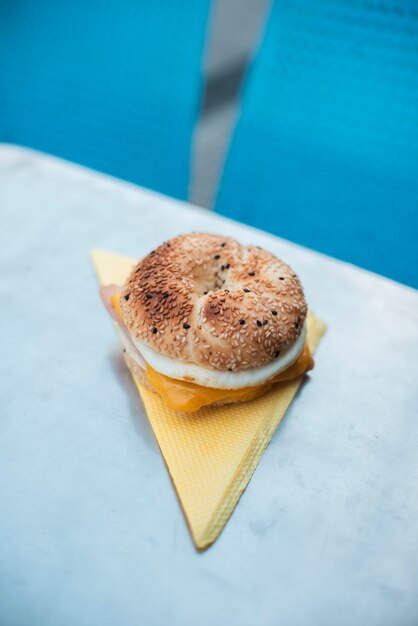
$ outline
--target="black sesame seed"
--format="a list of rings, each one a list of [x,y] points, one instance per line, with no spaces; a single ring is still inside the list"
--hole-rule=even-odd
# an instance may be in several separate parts
[[[241,319],[239,323],[242,325],[243,325],[247,322],[243,319]]]
[[[276,359],[280,354],[280,351],[276,351],[275,354]]]
[[[154,296],[153,295],[152,293],[148,293],[144,296],[148,299],[150,299]]]
[[[225,267],[227,269],[229,269],[231,265],[230,264],[229,262]]]
[[[163,298],[168,298],[169,294],[169,292],[164,292],[162,295]]]
[[[220,254],[218,254],[214,256],[214,259],[217,260],[220,258]]]
[[[267,325],[268,321],[269,320],[264,320],[263,323],[263,325]]]
[[[279,280],[283,281],[286,279],[283,277],[279,277]]]
[[[275,316],[277,316],[277,311],[276,310],[272,310],[271,313]]]
[[[226,292],[224,293],[229,293],[229,290],[227,289],[223,290]]]
[[[255,276],[255,272],[249,272],[249,274],[247,275],[251,276]]]
[[[228,371],[232,371],[232,368],[228,368]]]
[[[262,322],[260,320],[256,320],[258,321],[256,322],[258,327],[261,327],[262,326]]]
[[[167,247],[171,247],[171,243],[168,242],[166,243]]]
[[[246,288],[243,289],[243,290],[245,293],[249,293],[250,291],[250,289]]]
[[[226,269],[224,265],[221,266],[221,271],[224,271]]]
[[[208,293],[208,291],[206,291],[205,290],[204,295],[207,295]]]
[[[190,327],[190,325],[188,323],[184,323],[183,326],[184,329],[189,329]]]
[[[152,331],[154,335],[155,334],[157,333],[157,329],[155,326]]]
[[[221,247],[225,247],[226,243],[224,241],[221,245]]]
[[[130,296],[130,293],[129,293],[125,295],[124,298],[127,302],[128,301]]]

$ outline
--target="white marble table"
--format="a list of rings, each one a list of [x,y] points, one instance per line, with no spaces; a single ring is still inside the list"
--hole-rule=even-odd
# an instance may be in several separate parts
[[[9,626],[266,625],[297,626],[406,626],[418,623],[418,396],[418,297],[415,291],[260,232],[135,187],[26,150],[6,146],[0,147],[0,298],[1,304],[0,419],[0,625]],[[203,555],[194,550],[163,461],[130,378],[121,363],[116,338],[98,299],[95,278],[87,256],[93,245],[139,257],[170,236],[193,229],[220,232],[269,248],[289,261],[302,276],[311,308],[330,325],[317,355],[317,367],[282,422],[237,508],[218,541]]]

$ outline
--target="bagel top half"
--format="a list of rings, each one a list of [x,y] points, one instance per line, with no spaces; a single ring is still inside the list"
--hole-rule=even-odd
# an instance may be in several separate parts
[[[291,267],[266,250],[250,245],[241,245],[234,239],[214,234],[195,233],[179,236],[164,243],[145,257],[133,268],[121,293],[120,300],[121,314],[132,338],[150,347],[158,354],[214,370],[236,372],[269,364],[292,346],[302,333],[307,312],[307,308],[301,283]]]

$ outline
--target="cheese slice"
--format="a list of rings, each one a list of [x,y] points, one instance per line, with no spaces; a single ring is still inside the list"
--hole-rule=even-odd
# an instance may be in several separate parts
[[[112,295],[110,299],[113,307],[118,317],[122,324],[124,324],[124,323],[121,312],[120,303],[120,292],[117,292]]]
[[[229,400],[237,402],[244,402],[256,398],[270,390],[273,385],[277,383],[293,380],[313,368],[314,363],[307,344],[298,359],[286,370],[280,373],[270,381],[258,386],[232,390],[205,387],[189,382],[173,379],[157,371],[147,364],[147,378],[152,387],[159,393],[169,408],[187,413],[196,411],[202,407],[224,400]]]
[[[226,400],[236,402],[245,402],[256,398],[270,390],[273,385],[277,383],[294,380],[313,368],[314,362],[307,344],[295,362],[285,370],[266,383],[257,386],[231,390],[225,389],[217,389],[206,387],[190,382],[174,379],[159,372],[147,364],[146,373],[147,380],[151,386],[163,399],[169,408],[187,413],[194,412],[205,406]],[[120,293],[115,293],[111,298],[112,305],[122,324],[124,323],[121,315],[120,304]]]

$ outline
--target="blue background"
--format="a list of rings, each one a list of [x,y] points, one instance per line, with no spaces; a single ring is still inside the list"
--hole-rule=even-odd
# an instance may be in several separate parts
[[[202,90],[201,63],[210,0],[172,2],[168,0],[128,0],[124,2],[84,0],[46,2],[42,0],[0,1],[0,140],[32,147],[140,184],[178,198],[187,198],[192,134],[198,115]]]
[[[376,2],[309,0],[282,0],[275,3],[261,45],[246,82],[238,121],[217,200],[217,211],[304,245],[418,287],[417,265],[418,213],[418,5],[416,1]]]

